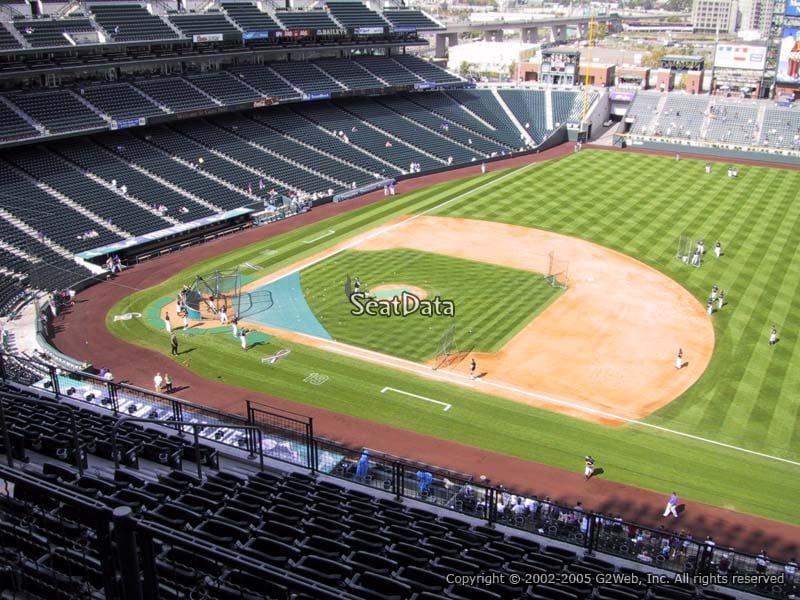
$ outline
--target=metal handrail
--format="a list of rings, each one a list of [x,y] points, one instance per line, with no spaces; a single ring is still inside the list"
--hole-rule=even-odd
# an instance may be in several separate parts
[[[189,422],[178,420],[162,420],[142,417],[122,416],[117,420],[112,429],[112,457],[114,461],[115,470],[119,468],[120,458],[117,449],[117,436],[119,428],[126,422],[135,422],[150,423],[156,425],[167,425],[190,426],[193,430],[194,444],[196,451],[198,477],[202,479],[202,465],[199,459],[200,453],[200,441],[199,430],[208,427],[229,427],[233,429],[238,429],[251,430],[256,432],[258,436],[258,454],[260,461],[260,469],[264,471],[263,439],[261,430],[258,427],[250,425],[221,425],[217,423]],[[252,450],[250,457],[254,457]]]

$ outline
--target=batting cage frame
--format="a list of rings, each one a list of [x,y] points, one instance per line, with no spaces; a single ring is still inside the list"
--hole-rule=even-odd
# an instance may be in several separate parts
[[[196,275],[192,285],[188,290],[184,290],[184,301],[189,318],[194,320],[217,319],[220,310],[224,308],[230,318],[240,314],[241,288],[241,275],[239,267],[231,270],[214,270],[213,272],[201,275]]]
[[[545,278],[552,287],[557,287],[563,289],[568,289],[569,285],[569,261],[558,259],[554,250],[548,253],[548,269]]]
[[[456,324],[451,324],[438,340],[437,349],[435,357],[436,361],[433,370],[449,365],[451,361],[451,357],[455,357],[459,355],[458,346],[456,340]]]
[[[703,254],[698,254],[696,259],[694,259],[697,246],[697,242],[684,233],[679,236],[676,258],[685,265],[697,268],[701,267],[703,263]]]

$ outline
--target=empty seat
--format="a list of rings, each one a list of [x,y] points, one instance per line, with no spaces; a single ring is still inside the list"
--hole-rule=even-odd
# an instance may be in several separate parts
[[[362,573],[357,573],[350,581],[348,585],[349,590],[358,594],[362,594],[366,592],[368,596],[377,600],[405,600],[411,596],[412,590],[410,586],[393,578],[367,571]]]
[[[312,555],[303,557],[290,567],[292,571],[300,575],[303,575],[311,579],[332,585],[337,585],[343,582],[347,578],[352,577],[352,567],[345,565],[337,560],[331,560],[323,557]]]
[[[264,537],[259,536],[250,538],[242,549],[243,552],[253,557],[268,563],[282,566],[290,561],[295,561],[299,559],[301,555],[301,550],[294,546],[270,537]]]
[[[350,553],[345,562],[356,571],[362,572],[369,572],[388,576],[398,569],[398,562],[378,555],[374,553],[361,550]]]

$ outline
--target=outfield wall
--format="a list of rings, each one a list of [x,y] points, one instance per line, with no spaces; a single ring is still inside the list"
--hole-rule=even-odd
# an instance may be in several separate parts
[[[661,151],[692,154],[734,160],[753,160],[766,163],[778,163],[796,166],[800,161],[800,154],[787,150],[775,150],[754,148],[749,151],[736,146],[728,147],[715,145],[707,146],[690,143],[669,142],[625,136],[615,136],[614,144],[622,148],[627,147]]]

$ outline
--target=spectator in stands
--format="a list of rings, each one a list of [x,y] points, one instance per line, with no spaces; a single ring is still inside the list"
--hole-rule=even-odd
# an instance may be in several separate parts
[[[357,481],[363,482],[368,474],[369,470],[369,453],[368,449],[364,449],[357,463],[355,475],[354,480]]]
[[[796,561],[795,557],[791,557],[788,563],[784,566],[784,571],[786,578],[786,584],[791,585],[793,584],[797,574],[798,570],[798,564]]]
[[[420,470],[416,472],[416,476],[418,480],[418,488],[420,494],[426,494],[431,486],[433,479],[432,473]]]

